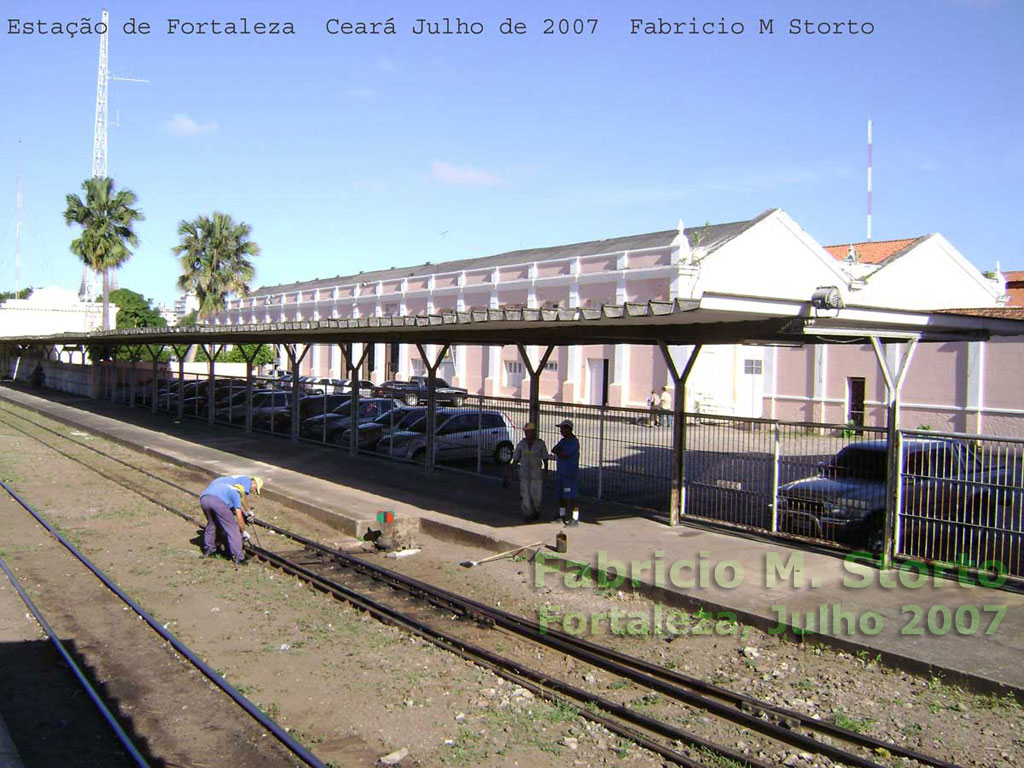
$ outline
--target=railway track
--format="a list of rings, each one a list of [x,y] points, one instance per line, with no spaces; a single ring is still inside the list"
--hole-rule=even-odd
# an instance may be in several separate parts
[[[195,668],[262,727],[272,734],[284,749],[304,765],[314,768],[326,768],[323,763],[224,679],[120,588],[86,556],[66,538],[44,517],[6,483],[0,480],[0,488],[49,533],[60,546],[86,569],[135,616],[142,620],[183,659]],[[8,565],[0,558],[0,567],[32,615],[112,730],[132,761],[137,765],[146,768],[151,764],[143,755],[143,750],[126,732],[80,666],[76,661]],[[109,633],[121,632],[116,625],[110,625]],[[159,760],[153,764],[168,764]],[[89,610],[98,610],[94,605]]]
[[[379,620],[404,629],[497,674],[553,702],[574,708],[580,715],[652,751],[671,762],[688,767],[726,762],[762,768],[770,763],[679,726],[683,712],[698,712],[761,735],[768,753],[777,744],[829,759],[834,764],[880,768],[888,756],[904,758],[904,764],[949,768],[953,763],[834,725],[795,710],[780,707],[579,638],[541,627],[534,621],[479,602],[334,549],[265,520],[256,519],[256,525],[275,534],[274,542],[286,542],[287,549],[275,551],[250,542],[249,553],[372,615]],[[193,505],[198,488],[187,488],[3,407],[0,421],[197,526],[205,525],[178,507]],[[537,657],[550,661],[541,667],[548,670],[568,658],[623,682],[616,698],[584,688],[536,668]],[[132,482],[63,449],[65,443],[133,473]],[[185,495],[188,502],[168,503],[165,492],[140,489],[139,474]],[[654,696],[660,703],[658,717],[622,701]],[[61,447],[33,432],[33,428],[59,438]]]

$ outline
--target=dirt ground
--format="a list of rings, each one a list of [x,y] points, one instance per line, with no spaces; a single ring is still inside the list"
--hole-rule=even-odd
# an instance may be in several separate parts
[[[551,706],[495,676],[396,629],[387,627],[256,562],[239,568],[222,559],[200,559],[194,527],[0,423],[0,476],[58,525],[101,568],[188,645],[330,765],[372,765],[378,757],[404,747],[410,752],[401,765],[444,766],[662,765],[660,759],[592,725],[565,708]],[[1024,764],[1024,710],[1012,699],[971,695],[934,679],[922,679],[884,667],[871,658],[853,656],[809,643],[797,644],[745,627],[731,626],[666,642],[656,637],[602,635],[596,640],[695,676],[968,766],[1015,766]],[[593,591],[534,588],[532,566],[527,560],[500,561],[465,570],[457,563],[491,554],[422,537],[422,553],[396,562],[371,555],[377,562],[532,618],[543,604],[584,611],[651,611],[650,602],[615,590]],[[107,641],[100,622],[82,622],[82,604],[64,600],[52,562],[32,555],[31,535],[9,533],[19,510],[5,501],[0,547],[6,560],[28,575],[34,598],[78,620],[81,643],[84,657]],[[166,728],[166,710],[157,711],[137,727],[155,754],[174,764],[200,765],[201,729]],[[825,765],[790,749],[765,750],[755,735],[738,729],[728,737],[735,748],[772,763],[794,766]],[[295,512],[262,501],[257,515],[331,544],[339,535]],[[91,437],[90,443],[198,491],[202,482],[183,470]],[[177,507],[200,514],[195,499],[141,477],[139,485]],[[558,672],[605,688],[612,698],[619,683],[564,662]],[[23,610],[0,590],[0,629],[23,620]],[[725,731],[697,714],[680,725],[720,737]],[[141,707],[134,694],[143,687],[126,683],[116,696],[123,707]],[[136,675],[139,665],[99,668],[105,680]],[[649,697],[629,703],[641,711],[659,712],[664,703]],[[171,731],[160,751],[149,729]],[[273,549],[276,537],[262,531],[263,544]],[[6,696],[0,708],[14,731]],[[881,764],[902,765],[886,755],[874,756]],[[155,658],[161,643],[157,639],[146,652]],[[70,436],[72,428],[45,422]]]

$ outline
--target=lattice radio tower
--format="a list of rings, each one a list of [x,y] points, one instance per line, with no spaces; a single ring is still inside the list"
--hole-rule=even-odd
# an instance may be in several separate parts
[[[100,37],[98,73],[94,133],[92,176],[96,178],[106,178],[108,174],[108,93],[110,80],[146,83],[150,81],[143,79],[111,76],[109,70],[108,31],[109,25],[109,13],[104,9],[100,15],[105,30]],[[88,293],[88,266],[83,270],[82,294]],[[111,274],[111,289],[116,289],[116,269]]]

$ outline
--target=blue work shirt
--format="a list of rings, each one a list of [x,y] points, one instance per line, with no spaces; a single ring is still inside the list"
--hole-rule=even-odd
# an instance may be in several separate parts
[[[576,478],[579,470],[579,457],[580,445],[578,439],[574,434],[561,439],[553,448],[550,453],[556,456],[556,469],[558,477]]]
[[[221,500],[231,509],[241,509],[242,505],[241,496],[236,488],[233,487],[231,483],[224,482],[224,478],[218,478],[209,485],[200,495],[200,499],[205,496],[212,496]]]
[[[229,485],[241,485],[243,488],[246,494],[250,494],[252,490],[252,480],[251,476],[225,476],[214,479],[213,483],[225,483]]]

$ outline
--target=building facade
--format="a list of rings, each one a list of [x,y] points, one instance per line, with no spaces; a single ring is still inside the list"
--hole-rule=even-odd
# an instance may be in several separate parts
[[[591,307],[683,299],[699,299],[714,292],[805,301],[821,286],[835,287],[845,304],[924,309],[947,307],[997,307],[1004,299],[1005,285],[984,277],[939,234],[881,245],[869,243],[822,247],[781,209],[771,209],[747,221],[668,230],[625,237],[504,253],[480,258],[375,271],[262,288],[249,297],[232,301],[214,324],[237,324],[396,315],[425,315],[485,308]],[[659,349],[635,345],[594,345],[555,349],[541,377],[541,397],[569,402],[643,407],[651,392],[673,384]],[[760,417],[778,404],[778,354],[757,345],[704,347],[687,386],[687,409]],[[528,393],[529,375],[516,347],[454,347],[439,368],[439,375],[475,394],[520,397]],[[415,347],[377,344],[371,352],[363,375],[377,382],[426,373]],[[303,374],[341,378],[348,374],[340,348],[315,345],[303,361]]]

